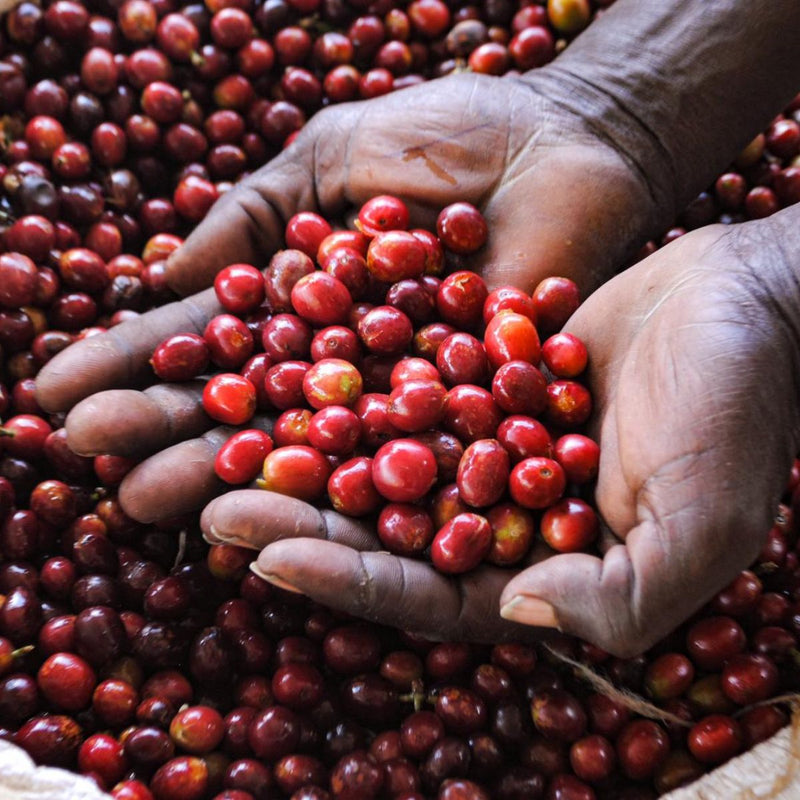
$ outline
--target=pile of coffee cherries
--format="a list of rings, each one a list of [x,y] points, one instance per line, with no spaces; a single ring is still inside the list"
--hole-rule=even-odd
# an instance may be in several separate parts
[[[800,495],[800,462],[795,464],[779,514],[758,562],[646,655],[623,660],[569,636],[554,636],[546,645],[427,642],[409,633],[350,618],[266,583],[248,570],[253,551],[228,545],[205,546],[193,518],[140,526],[125,515],[112,491],[133,464],[116,456],[77,457],[40,412],[16,414],[4,424],[5,457],[23,465],[14,480],[0,477],[0,590],[0,735],[23,747],[37,762],[79,770],[120,800],[425,800],[650,798],[687,783],[785,726],[789,712],[769,699],[797,690],[800,623],[800,554],[794,514]],[[540,342],[537,329],[555,332],[578,305],[574,283],[546,278],[530,296],[512,287],[489,290],[459,260],[480,249],[489,233],[478,210],[463,202],[442,209],[435,233],[408,229],[408,210],[398,198],[380,195],[362,206],[354,230],[335,231],[317,214],[299,213],[287,223],[286,243],[263,271],[242,263],[221,270],[214,285],[222,310],[201,335],[178,333],[155,348],[151,364],[161,380],[206,379],[202,405],[212,420],[236,427],[214,462],[219,477],[236,486],[258,478],[266,488],[373,520],[386,547],[404,555],[426,555],[444,573],[466,572],[483,560],[502,565],[518,563],[537,533],[557,551],[590,545],[597,523],[587,499],[562,497],[566,484],[589,489],[597,467],[597,445],[577,431],[590,414],[590,395],[577,380],[589,358],[580,340],[557,331]],[[567,669],[563,658],[584,663],[619,688],[639,694],[664,711],[663,719],[643,716]],[[52,473],[25,494],[21,477]],[[271,434],[256,424],[259,411],[273,418]]]
[[[515,798],[644,800],[677,787],[774,733],[789,720],[785,707],[768,699],[798,689],[800,574],[796,521],[800,467],[796,465],[774,527],[757,562],[679,629],[640,658],[620,659],[566,636],[545,647],[424,642],[410,634],[350,619],[263,582],[247,570],[251,552],[203,543],[193,517],[142,526],[126,516],[114,492],[133,462],[113,455],[82,459],[67,448],[62,415],[47,415],[35,401],[35,374],[57,351],[168,300],[163,261],[221,194],[282,149],[316,110],[331,103],[368,98],[462,69],[499,75],[547,63],[608,1],[432,0],[214,0],[182,4],[176,0],[46,0],[40,5],[25,1],[0,19],[0,725],[0,736],[24,747],[38,762],[80,771],[125,800],[392,798]],[[521,372],[493,361],[508,341],[530,341],[529,318],[549,337],[556,335],[564,316],[545,322],[554,297],[574,302],[569,285],[558,281],[526,300],[513,292],[474,305],[465,323],[453,296],[480,297],[480,283],[457,263],[459,234],[406,232],[365,215],[361,231],[333,232],[317,219],[300,216],[286,233],[286,248],[266,269],[229,268],[216,286],[230,318],[265,348],[243,359],[225,322],[202,338],[217,369],[246,378],[255,389],[255,410],[276,416],[268,439],[258,417],[222,417],[223,422],[246,426],[217,457],[217,474],[232,484],[245,484],[259,472],[266,487],[296,495],[279,454],[321,469],[312,502],[376,518],[388,550],[433,556],[432,534],[460,515],[483,516],[495,531],[485,561],[513,565],[530,543],[531,518],[546,537],[543,506],[530,502],[530,484],[510,478],[524,461],[551,459],[578,491],[554,504],[588,500],[595,451],[559,415],[551,386],[576,383],[581,347],[560,337],[540,351],[551,381],[543,390],[528,349]],[[762,217],[800,199],[800,96],[642,255],[700,225]],[[374,461],[382,447],[398,442],[433,454],[438,484],[398,498],[394,471],[408,459],[394,449],[375,482]],[[644,718],[575,677],[553,652],[581,662],[671,713],[669,721]],[[334,359],[357,365],[362,395],[351,404],[316,399],[335,381],[314,365]],[[494,432],[481,433],[484,418],[442,416],[420,430],[422,412],[436,416],[439,383],[451,408],[498,407]],[[495,500],[478,465],[504,459],[488,438],[508,452],[509,499]],[[410,277],[392,272],[396,247],[419,254],[422,242],[425,266]],[[400,336],[398,311],[412,322],[402,369],[380,334]],[[218,380],[205,406],[218,420],[230,393],[240,410],[241,391]],[[551,444],[539,455],[511,456],[518,435],[529,444],[543,422]],[[352,301],[347,315],[326,318],[345,295],[326,291],[331,277],[345,286]],[[153,354],[156,373],[177,380],[175,352]],[[534,405],[516,408],[506,387],[521,377]],[[271,311],[259,321],[246,287],[262,291]],[[436,567],[455,572],[470,566],[446,554]],[[516,320],[513,337],[501,323],[486,340],[491,318]],[[573,528],[566,539],[549,536],[555,550],[575,546]],[[352,450],[353,413],[359,419],[361,455]],[[311,328],[308,354],[290,349]],[[369,312],[389,307],[388,318],[369,326]],[[487,371],[482,379],[464,377],[479,361]],[[453,335],[448,358],[431,353]],[[482,390],[452,402],[464,385]],[[204,349],[191,341],[185,351],[196,359]]]
[[[214,288],[225,313],[211,318],[202,336],[179,332],[156,347],[152,361],[157,376],[169,381],[195,379],[212,366],[221,370],[206,381],[201,402],[209,417],[226,425],[246,425],[258,411],[276,414],[271,435],[253,427],[238,432],[221,448],[215,462],[218,476],[231,483],[246,483],[261,475],[260,486],[316,504],[325,500],[341,514],[376,517],[378,537],[389,551],[409,557],[427,553],[435,567],[445,573],[464,573],[485,560],[500,566],[518,563],[528,552],[537,528],[554,551],[574,552],[593,542],[599,525],[592,507],[578,496],[563,497],[568,484],[576,488],[596,478],[600,450],[594,441],[573,430],[586,422],[591,410],[590,392],[575,379],[587,367],[587,347],[570,333],[555,333],[541,343],[537,329],[558,330],[579,305],[577,286],[567,278],[545,278],[531,296],[511,285],[489,291],[479,274],[460,268],[442,277],[447,255],[468,256],[484,246],[488,225],[474,205],[457,202],[440,211],[436,235],[424,230],[408,231],[409,211],[400,198],[378,195],[360,208],[356,231],[334,231],[320,215],[305,211],[289,219],[285,240],[296,247],[276,252],[263,276],[253,265],[233,264],[219,272]],[[533,511],[544,511],[538,526]]]

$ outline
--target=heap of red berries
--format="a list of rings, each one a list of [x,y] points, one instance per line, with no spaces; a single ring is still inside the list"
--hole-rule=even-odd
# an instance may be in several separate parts
[[[289,143],[310,116],[323,105],[374,96],[463,68],[495,75],[544,65],[609,0],[549,0],[546,5],[508,0],[413,0],[214,0],[182,4],[172,0],[46,0],[41,6],[26,0],[0,19],[0,697],[0,736],[24,747],[37,761],[83,772],[126,800],[392,798],[649,798],[675,788],[769,736],[788,721],[785,707],[768,699],[798,689],[797,644],[800,633],[800,564],[795,520],[800,466],[796,464],[775,525],[759,558],[693,618],[642,657],[620,660],[577,640],[562,638],[552,646],[669,711],[671,723],[643,718],[576,679],[547,649],[424,642],[408,634],[352,620],[269,586],[247,571],[251,553],[227,546],[207,549],[192,518],[141,526],[126,516],[113,492],[134,462],[117,456],[78,457],[68,449],[61,415],[47,415],[35,402],[35,373],[58,351],[167,300],[163,262],[219,196]],[[571,486],[591,487],[596,452],[568,424],[554,437],[551,386],[578,381],[581,348],[556,333],[567,313],[548,325],[545,307],[572,290],[562,281],[531,297],[512,290],[463,308],[460,297],[480,298],[480,279],[466,273],[463,285],[442,271],[483,236],[478,220],[432,233],[408,230],[397,202],[375,202],[354,231],[330,231],[327,222],[300,215],[286,231],[286,249],[268,264],[230,268],[216,282],[226,313],[204,337],[187,337],[154,356],[154,369],[167,381],[215,371],[239,376],[232,385],[218,379],[207,405],[219,415],[247,379],[255,390],[255,408],[281,417],[270,437],[245,419],[237,400],[225,422],[244,426],[217,457],[217,472],[232,484],[247,483],[260,469],[266,486],[291,493],[280,453],[322,471],[312,501],[375,517],[390,549],[417,552],[448,516],[483,516],[495,533],[508,530],[511,556],[492,546],[486,558],[516,558],[532,512],[553,547],[564,547],[564,533],[514,495],[489,503],[496,486],[473,480],[496,466],[509,453],[508,480],[519,464],[542,457],[560,466]],[[706,223],[762,217],[800,199],[800,96],[689,206],[659,244]],[[393,495],[408,446],[432,453],[437,484],[414,499]],[[442,388],[450,408],[498,407],[494,431],[471,439],[469,414],[440,417]],[[361,379],[360,398],[325,399],[336,376],[356,377]],[[512,405],[520,391],[541,398],[540,357],[552,379],[540,410]],[[537,357],[531,348],[530,317],[546,338]],[[247,354],[244,329],[265,352]],[[314,366],[340,359],[332,373]],[[388,442],[392,458],[374,459]]]
[[[213,367],[221,370],[207,379],[201,403],[210,418],[228,425],[246,425],[258,411],[276,415],[271,434],[252,428],[239,431],[218,451],[217,476],[234,485],[260,478],[261,487],[314,503],[326,502],[340,513],[374,519],[379,537],[388,551],[407,556],[427,554],[436,568],[445,573],[464,573],[484,561],[503,566],[519,563],[527,554],[537,529],[553,551],[572,552],[591,545],[599,528],[594,510],[583,498],[565,491],[591,482],[598,472],[598,444],[577,431],[592,410],[590,392],[576,379],[587,367],[587,349],[575,335],[554,332],[541,344],[539,333],[557,331],[578,306],[578,288],[567,278],[546,278],[531,295],[509,285],[489,291],[480,275],[462,268],[443,275],[447,257],[471,255],[484,245],[489,231],[480,211],[468,203],[455,203],[440,211],[436,235],[424,230],[408,230],[409,211],[400,198],[379,195],[365,203],[358,214],[357,231],[334,231],[320,215],[304,211],[288,221],[285,238],[296,247],[277,252],[263,275],[252,265],[232,264],[218,273],[214,289],[225,313],[212,317],[202,336],[180,332],[158,345],[151,360],[156,374],[164,380],[193,380]]]

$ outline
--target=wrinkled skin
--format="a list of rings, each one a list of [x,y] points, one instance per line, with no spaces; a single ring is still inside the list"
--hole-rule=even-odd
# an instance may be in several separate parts
[[[542,630],[501,619],[497,610],[517,594],[549,600],[556,614],[523,621],[560,626],[617,653],[639,652],[687,615],[756,555],[790,464],[796,396],[784,373],[795,354],[745,263],[726,232],[716,229],[689,235],[607,284],[586,302],[568,326],[588,344],[602,451],[598,499],[603,516],[625,547],[611,547],[604,561],[585,555],[557,556],[517,574],[485,566],[458,580],[438,575],[426,564],[380,553],[375,534],[359,523],[272,493],[249,490],[224,493],[213,473],[213,455],[231,430],[213,427],[199,406],[199,386],[155,386],[142,392],[127,388],[148,381],[147,359],[156,343],[175,331],[200,331],[219,308],[208,291],[69,348],[40,372],[38,396],[46,409],[72,410],[66,422],[71,446],[81,454],[114,453],[146,458],[123,482],[119,496],[129,514],[146,522],[203,508],[202,527],[210,541],[231,541],[261,549],[258,571],[325,604],[437,638],[493,640],[539,636]],[[529,290],[545,275],[566,274],[590,289],[636,242],[653,210],[646,185],[610,143],[593,138],[579,118],[548,103],[521,81],[460,75],[366,103],[334,109],[316,116],[289,150],[226,196],[170,262],[170,281],[183,294],[209,285],[216,271],[233,260],[262,264],[278,243],[285,220],[299,209],[340,216],[376,193],[396,193],[410,200],[414,224],[431,224],[436,210],[451,201],[469,199],[483,209],[492,233],[489,248],[473,265],[494,286],[512,282]],[[742,322],[741,307],[753,312]],[[547,555],[535,552],[531,564]]]

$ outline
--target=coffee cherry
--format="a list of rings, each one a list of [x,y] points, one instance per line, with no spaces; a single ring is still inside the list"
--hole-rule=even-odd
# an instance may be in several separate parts
[[[620,733],[616,742],[617,757],[624,774],[633,780],[642,780],[652,775],[659,767],[667,756],[669,751],[669,740],[667,735],[657,723],[649,720],[634,720],[627,724]]]
[[[389,282],[397,282],[405,279],[416,278],[424,273],[426,262],[426,252],[425,245],[411,233],[401,230],[390,230],[386,232],[377,231],[369,245],[366,261],[367,270],[378,280]]]
[[[437,468],[434,456],[430,449],[419,443],[408,439],[400,439],[383,445],[375,454],[372,465],[372,479],[376,489],[383,497],[392,502],[414,502],[424,496],[436,480]]]
[[[686,645],[688,653],[697,666],[706,670],[713,670],[721,668],[727,659],[739,653],[744,649],[746,642],[745,633],[739,624],[731,618],[722,616],[716,616],[700,620],[690,628],[687,634]]]
[[[727,660],[722,672],[721,684],[723,692],[732,700],[739,705],[751,705],[769,698],[775,694],[778,687],[779,677],[778,670],[773,661],[765,655],[753,653],[735,655]]]
[[[307,501],[313,501],[321,495],[326,486],[332,470],[328,462],[320,452],[308,446],[298,445],[276,448],[266,455],[263,466],[263,488]]]
[[[64,767],[68,767],[73,764],[82,739],[82,730],[75,720],[68,716],[53,714],[46,714],[29,719],[22,724],[15,736],[15,743],[26,751],[37,764]]]
[[[435,535],[431,547],[431,561],[439,571],[450,574],[463,573],[475,568],[489,552],[492,542],[492,529],[486,518],[473,513],[464,513],[456,516],[444,525]]]
[[[78,711],[89,705],[96,683],[96,676],[89,664],[78,656],[68,653],[56,653],[48,658],[42,665],[37,675],[38,685],[47,700],[59,708],[69,711]]]
[[[157,346],[153,353],[151,364],[156,375],[163,380],[169,382],[176,382],[190,380],[202,374],[208,366],[210,354],[209,348],[204,338],[195,334],[183,333],[170,337]]]
[[[541,519],[540,528],[542,537],[548,545],[558,552],[576,552],[585,548],[594,541],[598,534],[599,524],[596,514],[586,502],[578,498],[566,498],[546,509]]]
[[[193,706],[179,711],[173,718],[169,727],[170,736],[179,747],[192,754],[201,754],[208,753],[215,749],[223,739],[225,729],[222,717],[217,711],[207,706]]]
[[[227,373],[221,373],[211,378],[204,388],[203,395],[203,407],[207,414],[214,419],[225,424],[240,425],[250,420],[255,412],[256,400],[255,388],[250,381],[239,375]]]
[[[215,472],[220,479],[232,484],[243,484],[248,483],[256,478],[262,470],[264,458],[272,450],[273,444],[271,437],[266,432],[255,429],[251,429],[237,432],[223,445],[216,455],[214,465]]]
[[[692,755],[700,762],[717,764],[727,760],[738,753],[742,746],[742,734],[739,724],[732,718],[722,715],[712,715],[703,719],[691,728],[687,737],[687,744]]]
[[[216,295],[220,302],[227,311],[234,314],[245,314],[256,309],[263,302],[265,295],[264,279],[259,271],[253,266],[246,264],[232,264],[220,271],[215,278],[214,285]]]

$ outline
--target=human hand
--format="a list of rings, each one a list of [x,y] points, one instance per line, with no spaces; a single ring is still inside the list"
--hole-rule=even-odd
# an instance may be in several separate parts
[[[798,445],[798,275],[800,260],[794,247],[799,210],[793,207],[768,220],[729,228],[715,226],[690,233],[606,284],[585,302],[566,327],[585,341],[591,356],[590,382],[595,402],[595,430],[602,447],[596,501],[612,534],[603,558],[582,554],[558,555],[512,578],[499,598],[507,619],[562,628],[621,656],[642,652],[690,615],[755,559],[773,522]]]
[[[333,218],[377,193],[391,192],[408,200],[414,224],[432,224],[440,207],[456,200],[469,200],[481,207],[493,233],[475,265],[491,284],[513,283],[531,289],[545,274],[569,274],[587,288],[634,243],[654,207],[640,174],[607,141],[591,133],[585,121],[539,94],[534,85],[515,79],[497,79],[476,75],[459,75],[362,103],[332,108],[314,117],[290,149],[225,195],[167,265],[172,285],[184,293],[209,285],[218,269],[235,260],[261,264],[279,244],[286,219],[300,209],[313,209]],[[212,473],[213,453],[230,432],[214,428],[199,406],[200,386],[154,386],[141,392],[119,387],[140,386],[153,379],[148,360],[156,344],[177,331],[201,332],[209,318],[221,310],[208,290],[70,347],[45,366],[37,380],[40,403],[49,410],[67,410],[87,396],[70,414],[66,425],[71,446],[82,454],[113,453],[147,459],[128,476],[119,490],[123,506],[136,519],[151,520],[197,509],[223,489]],[[162,489],[167,475],[175,490],[166,497]]]

